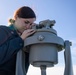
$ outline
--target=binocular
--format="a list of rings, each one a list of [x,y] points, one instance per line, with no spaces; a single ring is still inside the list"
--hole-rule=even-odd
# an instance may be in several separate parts
[[[65,68],[64,75],[73,75],[72,61],[71,57],[71,53],[70,49],[71,43],[69,40],[65,40],[65,42],[61,37],[57,36],[57,31],[54,29],[53,28],[54,24],[56,23],[55,20],[51,20],[47,19],[49,20],[44,20],[39,22],[39,24],[37,24],[31,28],[36,29],[36,33],[35,33],[27,38],[26,38],[24,42],[24,46],[23,51],[21,50],[17,53],[16,70],[16,75],[24,75],[26,74],[25,69],[25,53],[23,52],[28,51],[29,53],[29,63],[34,66],[36,67],[40,67],[41,71],[41,73],[42,75],[46,75],[46,68],[49,67],[54,67],[54,64],[55,66],[58,62],[58,52],[62,51],[64,49],[65,66]]]
[[[46,29],[53,27],[52,26],[57,22],[55,20],[51,20],[47,19],[49,20],[40,21],[39,24],[37,24],[31,28],[37,29],[47,28]]]

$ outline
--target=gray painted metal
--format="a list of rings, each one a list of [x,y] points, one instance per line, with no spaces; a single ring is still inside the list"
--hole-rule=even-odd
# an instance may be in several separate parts
[[[25,66],[25,53],[21,50],[17,53],[16,66],[16,75],[26,75]]]
[[[58,52],[63,50],[64,48],[65,50],[65,70],[64,75],[73,75],[73,70],[72,65],[71,61],[72,63],[71,57],[70,46],[70,42],[64,41],[61,37],[57,36],[57,34],[56,30],[54,30],[52,26],[55,24],[55,21],[45,20],[38,23],[40,24],[37,26],[32,27],[35,29],[36,29],[36,33],[28,37],[24,42],[25,43],[24,46],[23,50],[25,50],[23,51],[19,51],[17,55],[16,70],[16,75],[26,75],[25,69],[24,65],[25,67],[25,56],[24,52],[25,51],[31,53],[30,54],[29,59],[30,64],[36,67],[40,67],[41,71],[41,73],[42,75],[46,75],[46,68],[48,67],[52,67],[56,64],[58,63]],[[30,50],[27,49],[29,48]]]
[[[67,39],[65,42],[65,50],[64,54],[65,58],[65,68],[64,75],[73,75],[73,68],[72,63],[71,52],[70,47],[70,43]]]

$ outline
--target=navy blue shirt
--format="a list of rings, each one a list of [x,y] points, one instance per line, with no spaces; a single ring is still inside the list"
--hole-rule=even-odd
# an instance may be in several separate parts
[[[16,57],[16,55],[19,50],[23,48],[24,44],[24,42],[21,38],[17,33],[12,24],[10,27],[2,26],[0,26],[0,75],[14,75],[15,73]]]

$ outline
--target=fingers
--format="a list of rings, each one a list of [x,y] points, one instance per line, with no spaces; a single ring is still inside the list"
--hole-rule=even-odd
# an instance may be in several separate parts
[[[22,33],[21,38],[24,40],[29,36],[36,32],[34,29],[30,29],[26,30]]]
[[[36,30],[32,29],[28,29],[27,32],[30,33]],[[25,31],[26,31],[26,30],[25,29]]]
[[[30,30],[28,33],[28,35],[30,35],[36,32],[35,30]]]
[[[31,29],[27,31],[28,36],[36,32],[34,29]]]

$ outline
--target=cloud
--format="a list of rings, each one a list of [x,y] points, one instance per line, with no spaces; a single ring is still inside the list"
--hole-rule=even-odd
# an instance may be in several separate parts
[[[73,65],[76,65],[76,38],[74,38],[70,40],[72,42],[71,51],[71,55],[73,63]]]
[[[48,75],[64,75],[64,66],[56,66],[58,67],[53,67],[47,68],[46,72],[47,74]],[[40,68],[31,66],[30,67],[28,71],[27,75],[41,75],[41,71]],[[73,66],[73,71],[74,75],[76,75],[76,71],[75,71],[76,69],[76,65]]]
[[[50,74],[55,75],[64,75],[65,66],[64,68],[64,66],[56,66],[58,67],[54,67],[47,70],[47,72],[48,74],[46,75],[52,75]],[[76,65],[73,66],[73,71],[74,75],[76,75],[76,70],[75,72],[76,68]]]

